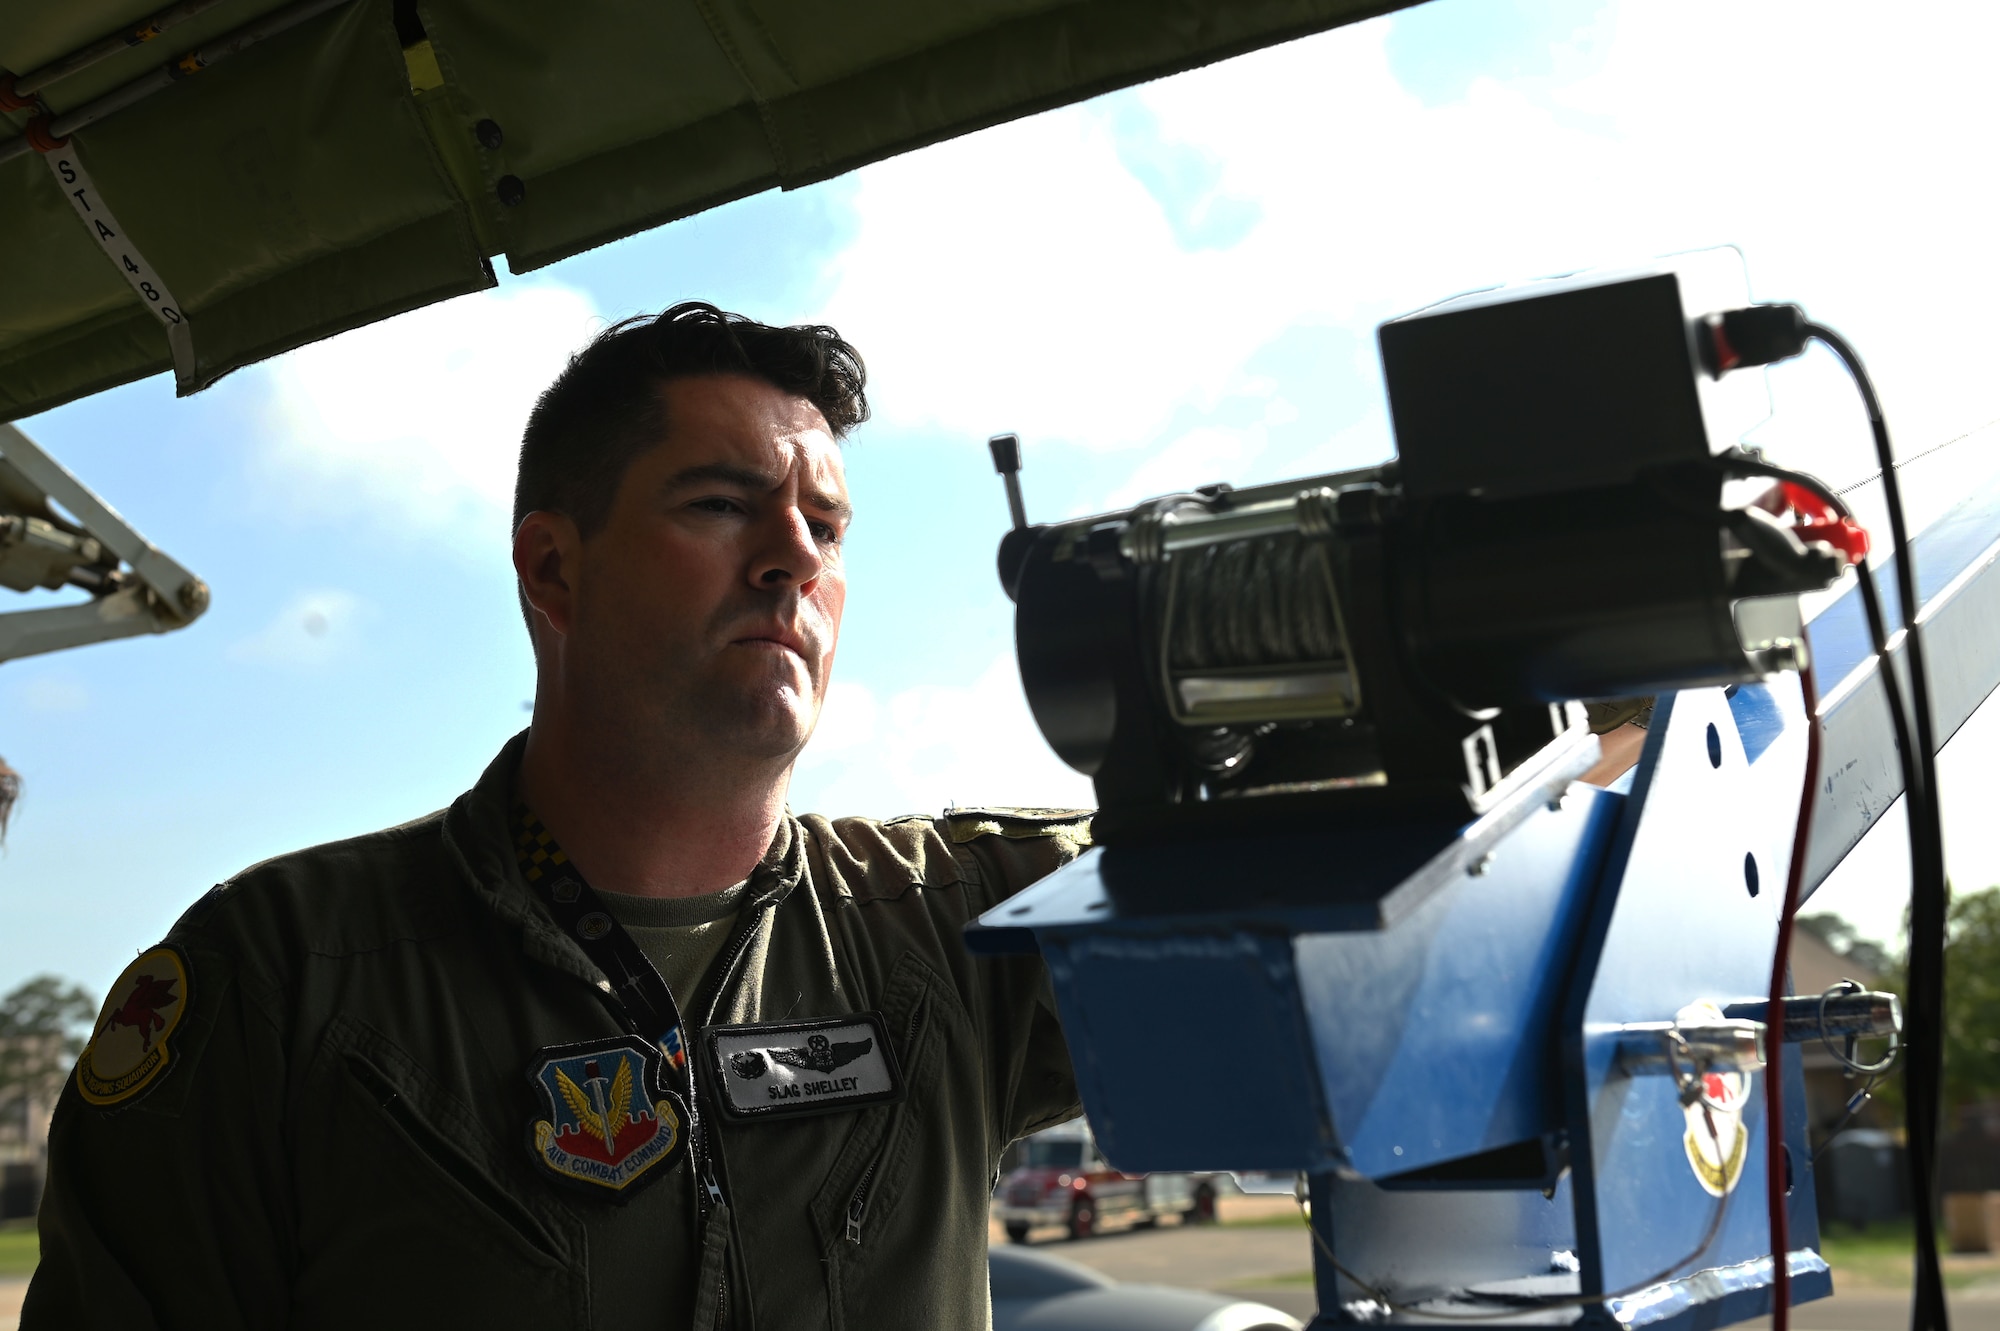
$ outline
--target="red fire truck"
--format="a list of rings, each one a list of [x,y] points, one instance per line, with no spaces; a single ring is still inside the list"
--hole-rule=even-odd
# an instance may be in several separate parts
[[[1131,1176],[1114,1169],[1099,1153],[1084,1119],[1047,1129],[1015,1145],[1012,1169],[1005,1174],[996,1193],[995,1211],[1011,1241],[1024,1244],[1036,1227],[1061,1226],[1071,1239],[1082,1239],[1110,1227],[1155,1225],[1162,1216],[1178,1216],[1184,1224],[1213,1219],[1215,1210],[1215,1181],[1211,1176],[1166,1173]]]

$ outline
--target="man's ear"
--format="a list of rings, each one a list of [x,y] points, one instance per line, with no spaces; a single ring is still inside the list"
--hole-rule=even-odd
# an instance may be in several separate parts
[[[565,514],[540,509],[525,516],[516,531],[513,547],[513,561],[523,596],[534,613],[557,635],[567,635],[574,623],[575,580],[580,571],[582,541],[575,522]]]

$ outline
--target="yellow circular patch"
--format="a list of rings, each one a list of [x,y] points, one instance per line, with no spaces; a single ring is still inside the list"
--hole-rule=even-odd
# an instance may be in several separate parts
[[[91,1038],[79,1058],[76,1075],[78,1092],[88,1103],[103,1106],[127,1101],[154,1084],[170,1064],[170,1040],[187,1010],[190,995],[189,970],[182,956],[173,947],[161,946],[149,950],[128,966],[111,987]]]

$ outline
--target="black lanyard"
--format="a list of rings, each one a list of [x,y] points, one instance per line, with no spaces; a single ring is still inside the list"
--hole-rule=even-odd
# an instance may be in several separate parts
[[[532,811],[521,805],[516,811],[516,851],[524,878],[553,916],[558,926],[577,943],[611,983],[611,994],[633,1030],[658,1046],[667,1065],[678,1072],[687,1100],[691,1143],[703,1191],[703,1211],[724,1198],[713,1174],[700,1115],[693,1060],[680,1008],[666,980],[616,918]]]

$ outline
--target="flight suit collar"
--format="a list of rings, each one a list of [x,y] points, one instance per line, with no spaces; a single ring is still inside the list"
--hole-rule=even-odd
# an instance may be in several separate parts
[[[531,957],[599,987],[609,982],[577,943],[561,930],[521,877],[510,824],[516,778],[529,732],[524,729],[505,744],[472,788],[455,800],[445,814],[442,829],[443,842],[476,896],[505,923],[521,930],[523,950]],[[757,910],[780,903],[799,885],[805,874],[804,837],[789,810],[780,820],[771,846],[752,875],[744,909]]]

